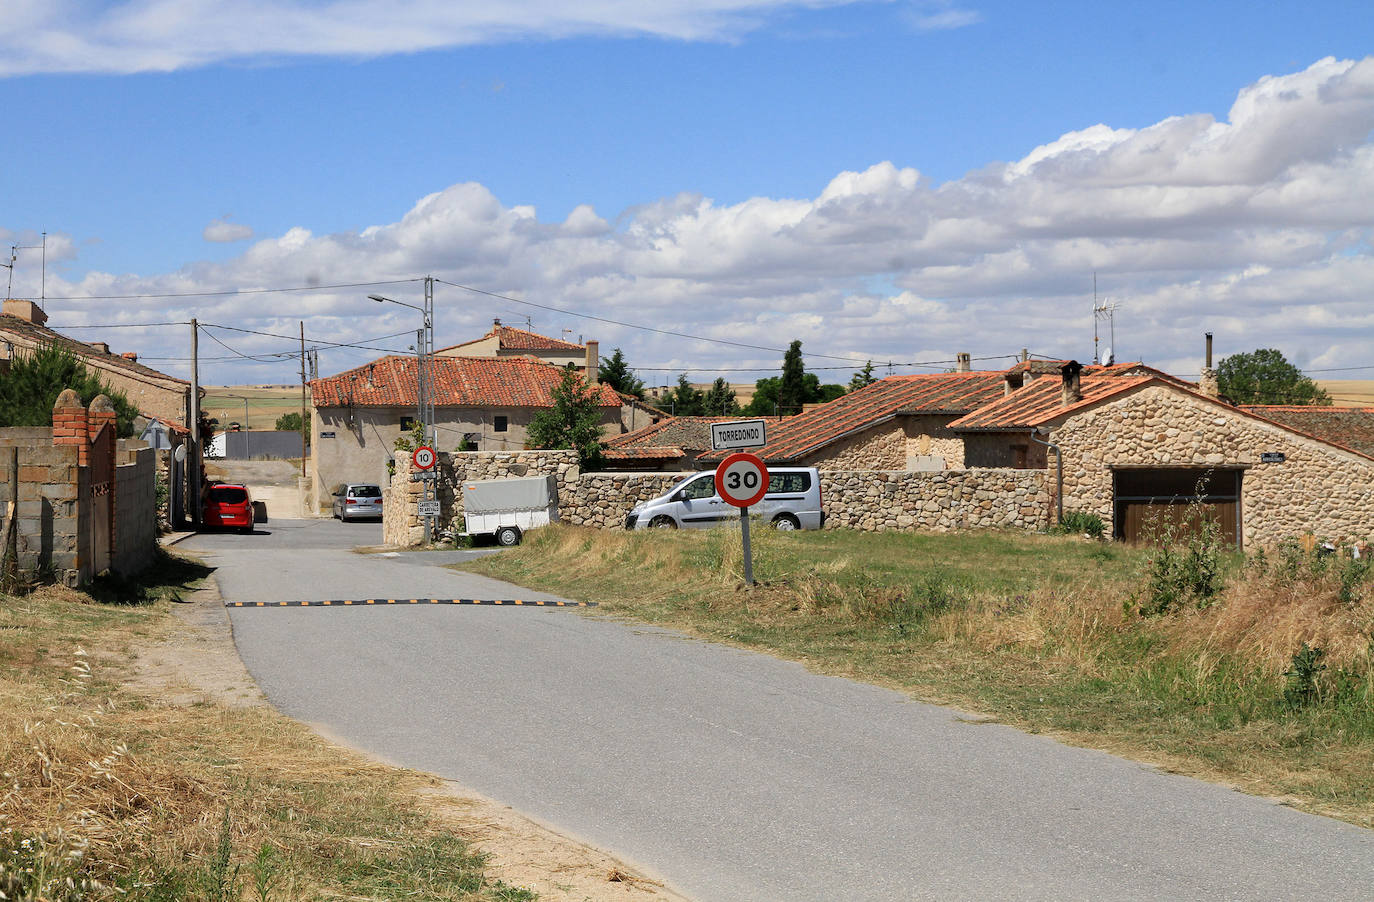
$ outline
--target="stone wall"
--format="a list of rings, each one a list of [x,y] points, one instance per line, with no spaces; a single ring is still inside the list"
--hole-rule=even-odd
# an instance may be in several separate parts
[[[156,468],[156,452],[139,440],[119,440],[118,463],[116,470],[115,503],[115,543],[112,569],[122,573],[135,573],[151,563],[157,544],[157,520],[155,478]]]
[[[1110,523],[1113,515],[1113,467],[1218,467],[1243,469],[1241,509],[1243,540],[1246,545],[1271,545],[1284,538],[1309,533],[1343,543],[1374,536],[1374,460],[1302,436],[1274,424],[1245,415],[1233,407],[1161,386],[1149,386],[1135,393],[1078,414],[1054,430],[1052,438],[1064,451],[1065,508],[1094,512]],[[1260,459],[1264,452],[1282,452],[1284,462],[1266,463]]]
[[[5,517],[17,516],[18,567],[25,572],[60,571],[80,568],[82,530],[78,507],[80,483],[77,447],[52,445],[52,431],[45,427],[13,427],[0,429],[0,473],[7,473],[13,449],[18,449],[19,466],[17,486],[11,486],[6,478],[0,485]]]
[[[907,439],[902,427],[892,420],[865,430],[840,441],[828,445],[815,454],[804,458],[801,465],[831,470],[867,469],[872,470],[901,470],[906,468],[907,456],[906,447]]]
[[[868,531],[948,530],[982,528],[1040,529],[1046,526],[1050,507],[1045,470],[974,469],[931,472],[825,471],[821,472],[826,528],[847,528]]]
[[[1044,527],[1049,509],[1045,470],[993,470],[922,472],[859,470],[822,470],[823,501],[828,527],[870,531],[977,528],[1038,529]],[[437,491],[443,513],[437,526],[462,531],[461,493],[455,490],[462,481],[555,473],[558,479],[560,519],[570,524],[619,529],[633,505],[660,495],[688,473],[580,473],[573,451],[528,451],[507,453],[473,452],[439,455]],[[412,479],[409,455],[398,455],[396,475],[384,493],[384,540],[388,545],[413,546],[422,542],[423,524],[415,512],[421,485]]]

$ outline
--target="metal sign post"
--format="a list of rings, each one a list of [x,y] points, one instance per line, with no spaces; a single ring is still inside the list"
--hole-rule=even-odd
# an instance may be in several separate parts
[[[437,513],[437,497],[433,492],[438,489],[434,478],[424,478],[421,483],[421,499],[418,506],[418,512],[422,518],[424,527],[423,538],[425,546],[431,543],[433,532],[432,524]],[[413,452],[412,463],[427,476],[431,475],[437,461],[437,456],[433,448],[422,444]]]
[[[724,501],[741,509],[741,521],[745,582],[748,587],[754,586],[750,537],[749,507],[762,499],[767,491],[769,478],[766,466],[756,455],[746,452],[737,452],[724,458],[715,472],[715,485],[717,493]]]

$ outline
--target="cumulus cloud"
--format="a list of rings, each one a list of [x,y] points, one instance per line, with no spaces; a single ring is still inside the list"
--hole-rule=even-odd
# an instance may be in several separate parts
[[[124,73],[177,70],[232,60],[265,57],[336,56],[376,56],[472,45],[523,38],[557,39],[584,36],[643,36],[684,40],[731,40],[755,28],[771,14],[799,8],[845,5],[855,0],[659,0],[653,3],[623,2],[569,4],[560,0],[508,0],[500,3],[440,2],[433,0],[248,0],[238,3],[173,0],[122,0],[93,4],[84,0],[8,0],[5,7],[6,28],[0,31],[0,76],[60,72]]]
[[[977,24],[983,21],[982,14],[976,10],[964,9],[947,0],[928,0],[914,4],[907,14],[908,19],[917,30],[924,31],[950,30]]]
[[[229,217],[221,217],[208,224],[203,231],[203,237],[205,241],[220,243],[230,243],[250,239],[254,234],[252,228],[246,225],[229,222]]]
[[[1221,355],[1274,345],[1321,366],[1365,366],[1374,329],[1368,298],[1374,285],[1374,143],[1374,61],[1323,60],[1298,73],[1262,79],[1241,91],[1226,120],[1183,114],[1138,130],[1095,125],[1046,141],[1018,160],[990,164],[956,181],[935,185],[914,169],[886,161],[835,176],[815,198],[754,198],[725,206],[693,193],[650,201],[609,220],[583,205],[559,222],[542,221],[533,208],[507,205],[482,184],[458,183],[421,199],[397,222],[325,236],[301,227],[255,242],[238,257],[157,276],[86,275],[70,283],[49,278],[49,295],[140,295],[401,280],[383,293],[418,303],[418,274],[436,274],[437,340],[444,345],[482,335],[493,316],[530,315],[535,329],[556,336],[566,329],[620,348],[650,382],[671,382],[678,369],[720,367],[749,380],[776,366],[789,340],[802,339],[808,366],[841,383],[868,358],[884,367],[952,358],[959,350],[989,358],[1021,351],[1091,360],[1093,273],[1103,298],[1116,302],[1117,359],[1144,359],[1184,375],[1198,372],[1204,331],[1214,331]],[[416,327],[413,311],[366,301],[367,288],[302,293],[53,302],[54,323],[199,319],[294,335],[300,318],[318,339],[402,348],[371,339]],[[355,365],[378,352],[354,348],[321,355],[327,373]],[[276,338],[227,336],[238,352],[286,351]],[[139,338],[175,357],[184,337],[151,332]],[[700,342],[617,324],[632,323],[736,344]],[[508,296],[511,302],[463,290],[456,284]],[[241,366],[216,381],[248,381]]]

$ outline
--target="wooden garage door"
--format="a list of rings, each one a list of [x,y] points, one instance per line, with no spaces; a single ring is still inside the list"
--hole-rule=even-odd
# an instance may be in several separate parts
[[[1234,469],[1160,468],[1156,469],[1114,469],[1114,536],[1129,542],[1156,541],[1163,535],[1186,536],[1198,533],[1205,522],[1217,523],[1224,538],[1238,547],[1242,545],[1240,499],[1242,470]]]

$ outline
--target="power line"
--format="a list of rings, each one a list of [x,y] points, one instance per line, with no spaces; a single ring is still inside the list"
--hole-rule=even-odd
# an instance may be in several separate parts
[[[71,325],[51,326],[55,330],[59,328],[63,330],[86,329],[140,328],[190,325],[190,320],[180,322],[167,322],[120,324],[88,325]]]
[[[229,296],[288,292],[325,291],[348,288],[370,287],[401,284],[422,281],[421,277],[403,279],[322,285],[252,289],[232,289],[217,291],[118,295],[97,296],[93,295],[60,297],[48,296],[46,300],[80,301],[85,300],[115,300]]]

